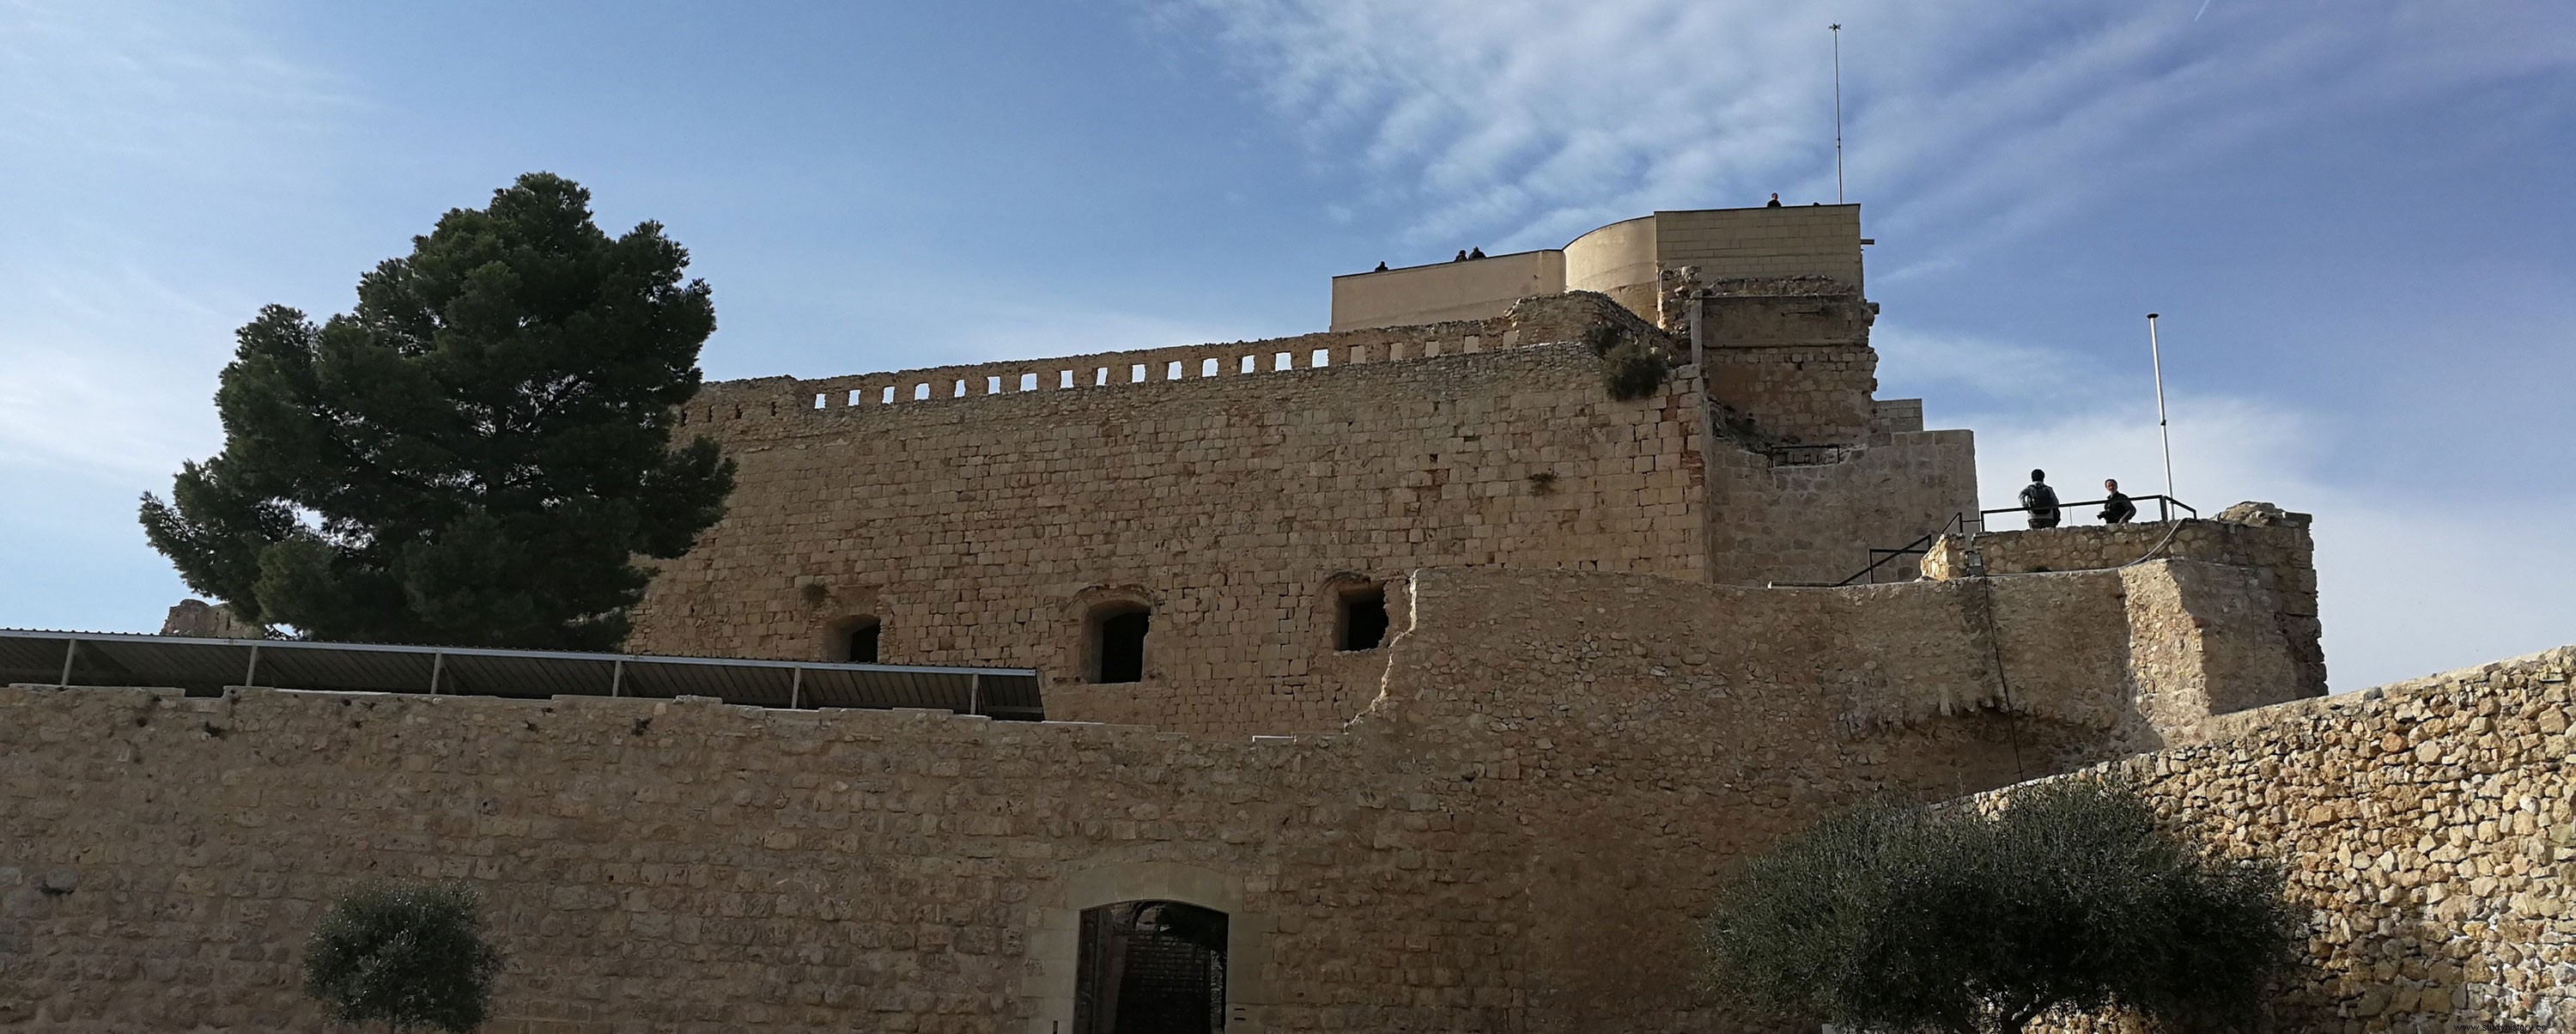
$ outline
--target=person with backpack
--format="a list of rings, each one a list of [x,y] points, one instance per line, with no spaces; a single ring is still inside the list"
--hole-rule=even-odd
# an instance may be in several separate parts
[[[2020,504],[2028,515],[2028,527],[2032,529],[2052,528],[2058,526],[2060,519],[2060,501],[2053,489],[2045,483],[2045,470],[2035,469],[2031,471],[2032,483],[2020,491]]]

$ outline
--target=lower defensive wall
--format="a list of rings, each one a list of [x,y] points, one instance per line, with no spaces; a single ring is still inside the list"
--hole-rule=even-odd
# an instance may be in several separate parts
[[[0,1023],[31,1030],[263,1030],[313,1027],[295,965],[301,940],[332,897],[365,876],[455,878],[474,884],[509,956],[495,1032],[879,1029],[1038,1032],[1072,1031],[1085,911],[1123,901],[1175,901],[1224,913],[1227,1030],[1760,1030],[1691,996],[1692,922],[1736,860],[1865,793],[1949,798],[2205,736],[2213,686],[2254,704],[2303,692],[2245,693],[2247,679],[2292,668],[2268,589],[2245,568],[2164,559],[2120,569],[1837,589],[1753,589],[1606,572],[1448,568],[1408,576],[1409,623],[1377,656],[1376,692],[1342,733],[1226,740],[1108,724],[995,722],[932,712],[796,711],[594,698],[517,701],[238,690],[216,700],[143,690],[9,687],[0,701]]]

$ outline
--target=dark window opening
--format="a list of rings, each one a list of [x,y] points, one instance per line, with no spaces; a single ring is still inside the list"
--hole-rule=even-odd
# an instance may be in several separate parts
[[[1225,1020],[1228,916],[1223,912],[1170,901],[1134,901],[1088,909],[1081,913],[1074,1026],[1070,1034],[1218,1034]]]
[[[866,619],[847,629],[844,660],[850,663],[872,664],[879,663],[880,623],[872,619]]]
[[[1389,625],[1384,589],[1381,585],[1346,591],[1339,599],[1337,624],[1339,631],[1337,649],[1344,651],[1362,651],[1376,649],[1382,645]]]
[[[1141,681],[1144,669],[1145,642],[1150,625],[1150,612],[1139,606],[1127,605],[1095,613],[1092,641],[1094,683],[1133,683]]]

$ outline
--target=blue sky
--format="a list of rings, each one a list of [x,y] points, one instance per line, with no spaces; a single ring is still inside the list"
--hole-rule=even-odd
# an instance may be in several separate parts
[[[1328,275],[1449,255],[1558,245],[1588,228],[1654,209],[1833,199],[1831,20],[1842,33],[1849,195],[1863,204],[1885,397],[1924,396],[1932,424],[1976,428],[1990,506],[2041,465],[2062,485],[2159,480],[2142,314],[2162,311],[2180,496],[2210,509],[2250,497],[2316,513],[2329,666],[2342,690],[2576,641],[2575,513],[2576,6],[2549,0],[2332,0],[1791,5],[1723,0],[1215,0],[827,5],[148,3],[0,0],[0,626],[151,630],[185,590],[134,524],[134,499],[221,444],[209,399],[234,329],[265,302],[344,311],[357,274],[523,170],[551,169],[592,187],[604,226],[662,220],[715,288],[721,326],[702,358],[710,376],[813,375],[1298,333],[1325,325]]]

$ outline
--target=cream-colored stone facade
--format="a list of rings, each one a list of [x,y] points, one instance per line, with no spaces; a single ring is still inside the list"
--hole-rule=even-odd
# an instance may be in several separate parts
[[[1333,278],[1330,327],[1334,332],[1499,316],[1521,297],[1573,291],[1602,293],[1643,316],[1655,318],[1659,287],[1670,273],[1689,267],[1708,280],[1773,280],[1800,276],[1834,281],[1856,296],[1864,287],[1859,205],[1823,205],[1663,211],[1597,228],[1563,247],[1339,276]]]

